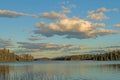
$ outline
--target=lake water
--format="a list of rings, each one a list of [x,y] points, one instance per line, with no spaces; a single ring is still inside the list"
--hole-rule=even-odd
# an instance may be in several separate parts
[[[11,63],[0,63],[0,80],[120,80],[120,61],[38,61],[36,62],[29,62]]]

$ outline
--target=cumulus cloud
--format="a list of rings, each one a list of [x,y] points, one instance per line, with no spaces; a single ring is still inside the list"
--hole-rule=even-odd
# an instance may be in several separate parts
[[[0,10],[0,17],[3,17],[14,18],[22,16],[28,16],[37,18],[38,16],[33,14],[29,14],[18,12],[7,10]]]
[[[84,20],[76,17],[72,17],[74,18],[68,18],[62,19],[59,21],[55,23],[49,23],[49,24],[42,22],[43,23],[38,23],[35,25],[36,29],[37,30],[33,30],[34,34],[42,34],[44,36],[50,37],[55,35],[64,36],[67,38],[76,38],[80,39],[91,38],[95,37],[109,34],[113,34],[118,33],[117,31],[113,30],[106,29],[102,28],[97,28],[97,26],[105,26],[105,24],[101,23],[94,23],[87,21]]]
[[[72,8],[75,8],[76,6],[77,5],[67,3],[65,2],[64,1],[62,7],[61,5],[62,10],[59,12],[51,11],[53,12],[43,12],[40,16],[40,18],[53,20],[62,19],[68,18],[67,17],[66,13],[67,14],[70,13]],[[65,5],[68,4],[68,6]]]
[[[0,48],[4,48],[13,47],[13,43],[9,40],[1,39],[0,37]]]
[[[54,20],[55,19],[60,19],[67,18],[67,16],[65,14],[56,12],[46,12],[42,13],[43,14],[39,17],[41,18],[52,19]]]
[[[107,20],[110,18],[105,15],[105,12],[113,11],[112,12],[118,11],[119,10],[115,8],[111,9],[108,9],[103,7],[103,8],[98,9],[96,10],[88,11],[88,16],[87,16],[89,19],[98,21]]]
[[[88,15],[89,13],[88,18],[92,20],[101,21],[105,19],[106,20],[110,19],[108,18],[110,17],[107,17],[104,13],[99,10],[100,11],[94,12],[96,11],[90,11],[89,10]]]
[[[116,25],[112,25],[115,27],[120,28],[120,24],[114,24]]]
[[[111,34],[115,34],[120,32],[113,30],[112,30],[101,28],[97,29],[96,29],[90,32],[89,35],[93,36],[94,37],[106,35]]]

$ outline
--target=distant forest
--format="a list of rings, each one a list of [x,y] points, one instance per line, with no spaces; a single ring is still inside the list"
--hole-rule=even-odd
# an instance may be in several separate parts
[[[120,60],[120,50],[114,50],[109,52],[98,54],[89,54],[75,55],[67,56],[52,58],[53,59],[48,58],[44,58],[34,59],[34,57],[29,54],[24,54],[18,55],[12,52],[11,52],[7,49],[0,49],[0,62],[28,62],[40,60],[88,60],[103,61],[109,61],[116,60]]]
[[[7,49],[0,49],[0,62],[30,62],[34,60],[33,56],[29,55],[31,54],[26,54],[18,55],[12,52],[11,52]]]
[[[90,60],[103,61],[109,61],[116,60],[120,60],[120,50],[113,50],[113,51],[99,54],[89,54],[77,55],[67,56],[54,58],[51,60]]]

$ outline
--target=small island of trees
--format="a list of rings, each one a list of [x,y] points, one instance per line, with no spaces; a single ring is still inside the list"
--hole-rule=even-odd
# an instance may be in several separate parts
[[[33,56],[29,55],[31,54],[26,54],[18,55],[12,52],[9,51],[11,50],[5,49],[0,49],[0,62],[30,62],[34,60]]]

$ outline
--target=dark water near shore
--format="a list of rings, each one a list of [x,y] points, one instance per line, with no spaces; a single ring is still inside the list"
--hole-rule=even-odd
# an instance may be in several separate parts
[[[22,63],[24,62],[18,63],[0,63],[0,80],[120,80],[120,61],[40,61],[38,62],[34,62]]]

